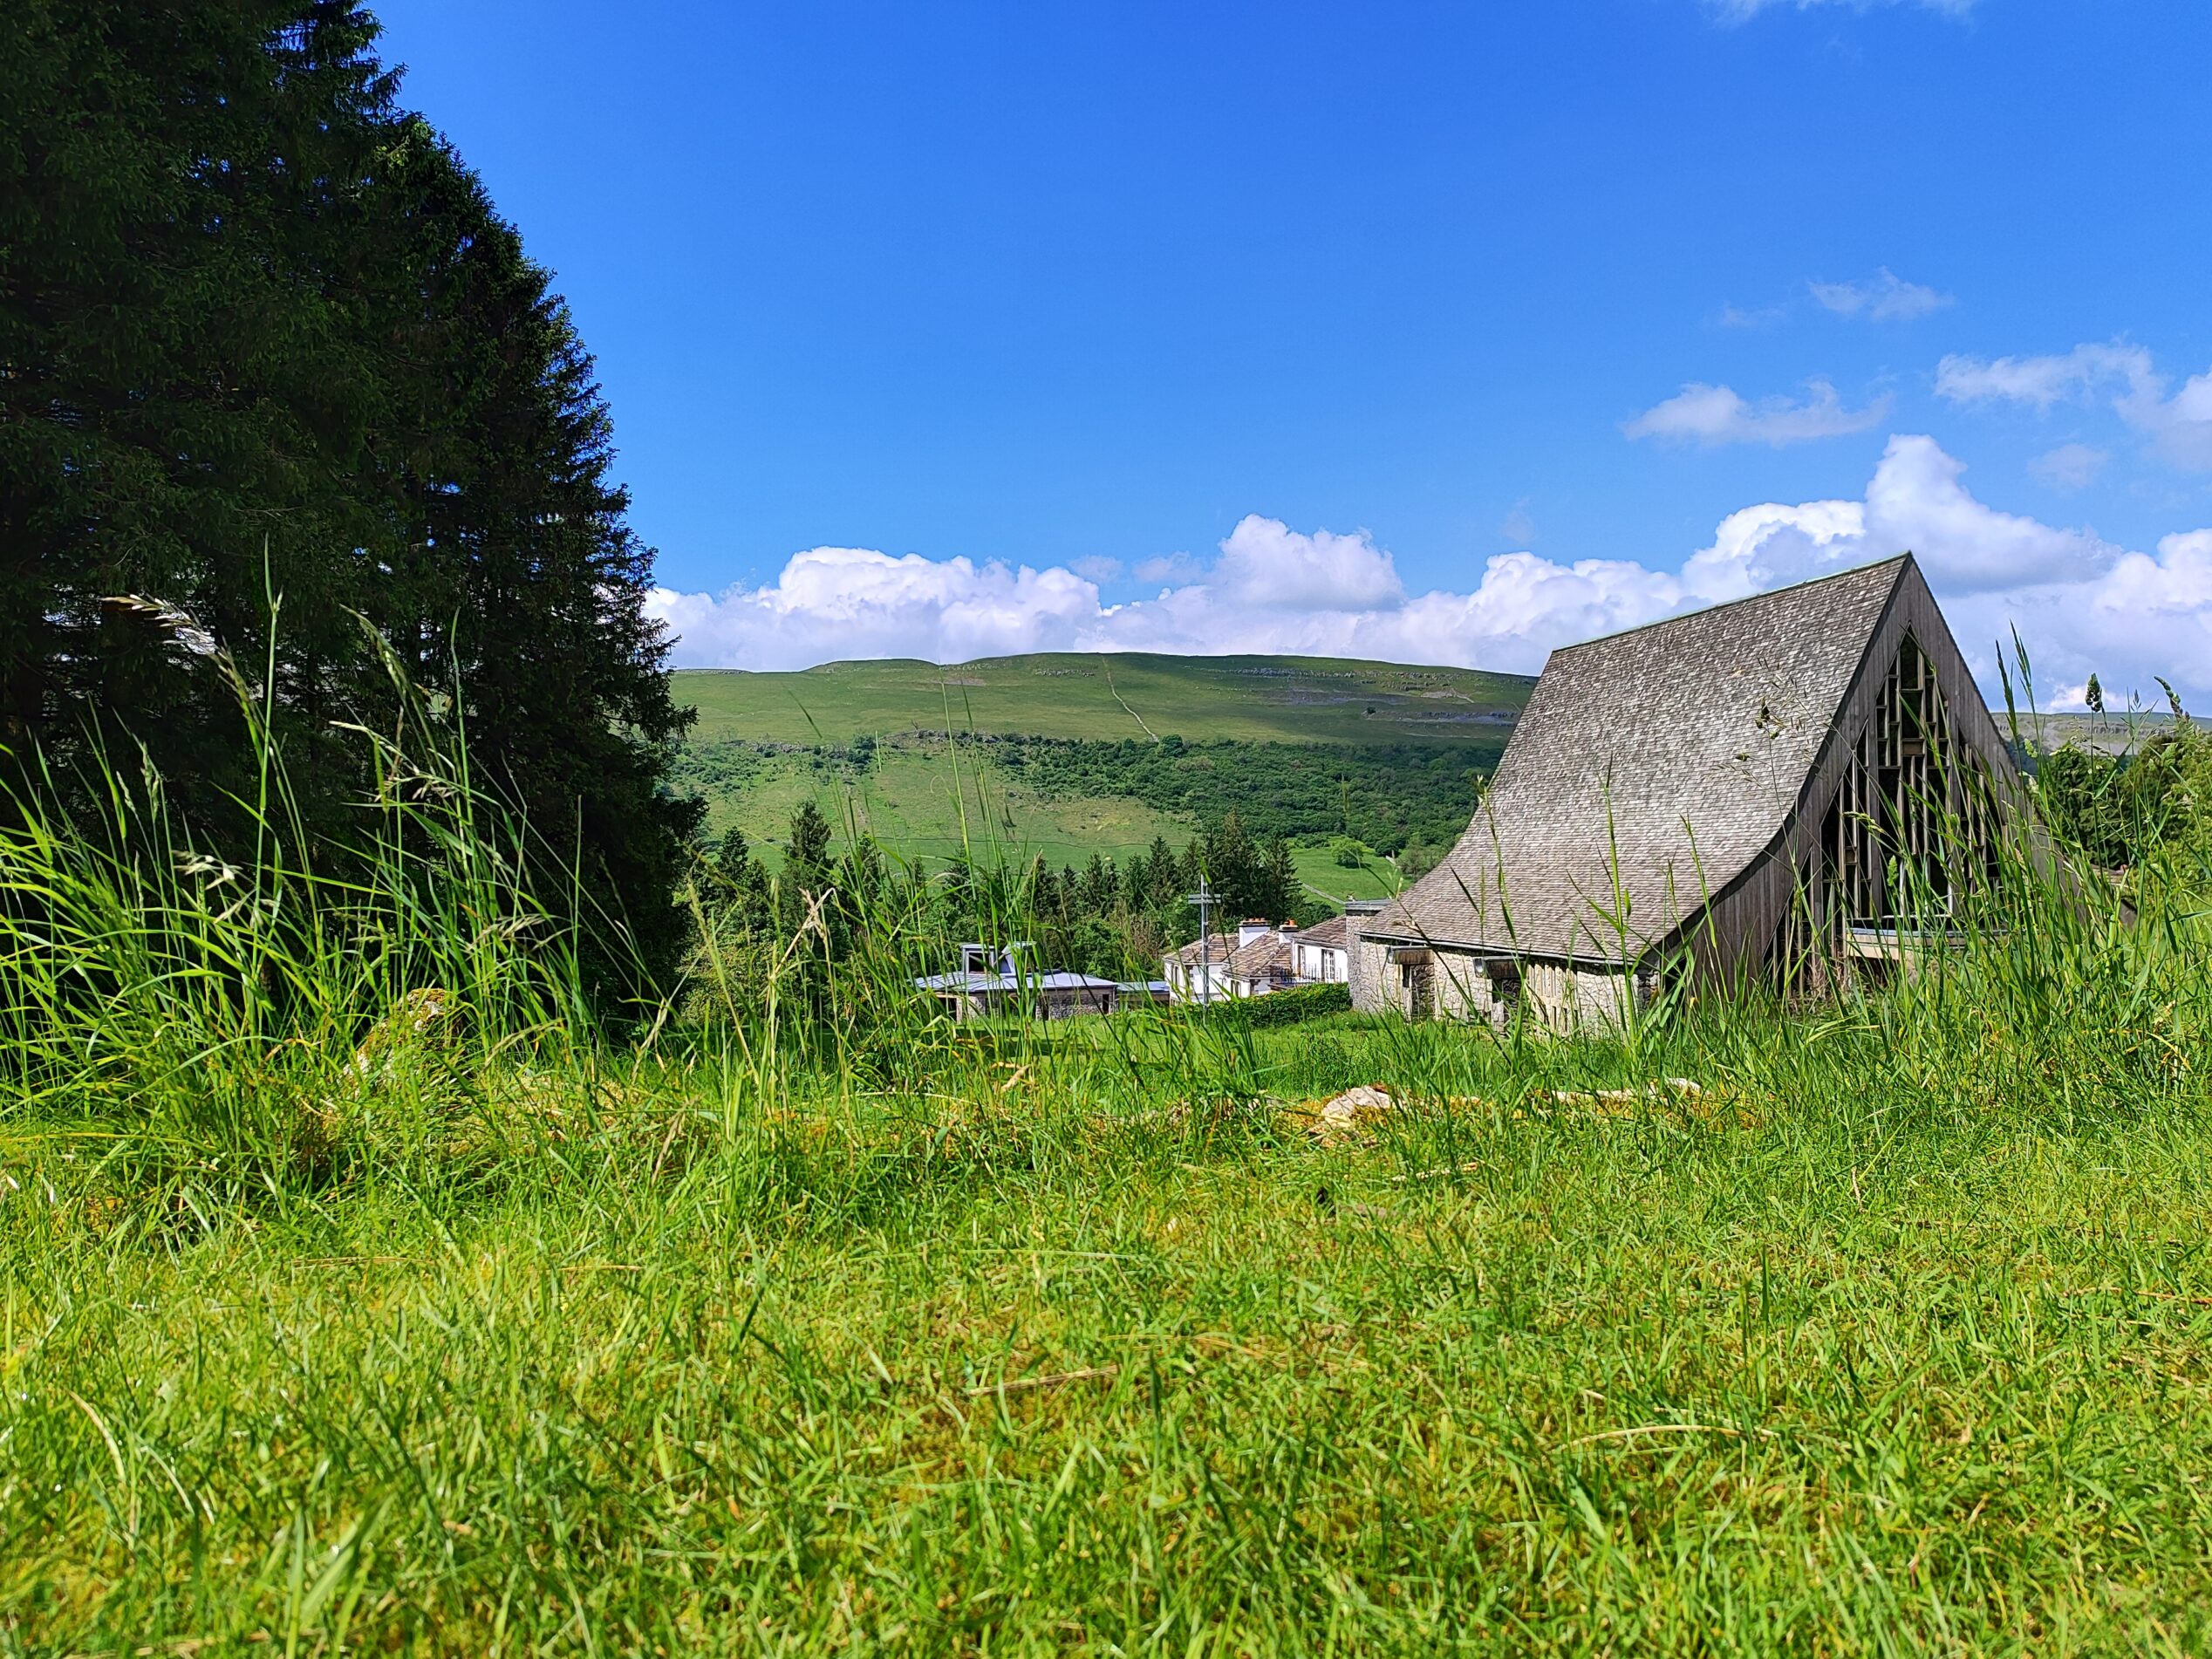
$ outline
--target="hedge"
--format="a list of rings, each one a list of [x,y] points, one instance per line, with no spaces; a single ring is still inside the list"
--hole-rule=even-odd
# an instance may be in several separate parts
[[[1256,1029],[1287,1025],[1349,1011],[1352,1005],[1348,984],[1325,983],[1297,987],[1262,995],[1217,1001],[1205,1011],[1203,1017],[1245,1029]],[[1199,1010],[1185,1004],[1186,1012],[1196,1017]]]

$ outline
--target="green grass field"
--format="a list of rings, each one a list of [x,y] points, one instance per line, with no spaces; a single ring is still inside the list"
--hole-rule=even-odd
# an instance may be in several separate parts
[[[812,797],[840,827],[858,826],[902,857],[935,862],[987,843],[1017,856],[1079,866],[1095,853],[1125,861],[1162,834],[1178,849],[1199,829],[1198,813],[1109,790],[1062,795],[1040,789],[981,745],[964,746],[957,761],[946,743],[913,734],[952,731],[1104,741],[1178,735],[1188,742],[1284,742],[1358,748],[1404,742],[1466,755],[1468,763],[1492,765],[1533,681],[1460,670],[1299,658],[1176,658],[1144,655],[1009,657],[945,668],[909,661],[845,663],[792,673],[688,671],[674,676],[677,700],[700,710],[691,753],[714,759],[694,784],[708,804],[710,834],[737,827],[754,846],[778,845],[800,801]],[[1365,872],[1335,870],[1325,852],[1300,849],[1301,875],[1319,891],[1342,898],[1382,897],[1394,877],[1385,862]],[[880,739],[867,765],[851,761],[851,744]]]
[[[897,1087],[812,1072],[759,1092],[745,1071],[634,1056],[489,1086],[415,1155],[358,1163],[320,1191],[295,1185],[216,1206],[132,1179],[99,1138],[17,1128],[7,1151],[0,1642],[14,1653],[866,1651],[1129,1652],[2197,1653],[2212,1639],[2211,1117],[2196,1075],[2119,1094],[2020,1032],[1937,1069],[1861,1020],[1772,1030],[1733,1051],[1503,1050],[1478,1034],[1342,1021],[1225,1048],[1098,1027],[1070,1048],[951,1052]],[[1321,1147],[1275,1106],[1378,1078],[1418,1103],[1362,1144]],[[1591,1110],[1549,1095],[1683,1070],[1715,1091],[1710,1111]]]
[[[708,793],[710,836],[738,827],[755,847],[779,847],[800,802],[814,799],[837,828],[840,847],[856,828],[903,857],[937,864],[967,849],[1020,863],[1041,855],[1056,866],[1083,864],[1094,852],[1123,861],[1144,850],[1157,834],[1180,848],[1195,827],[1184,815],[1161,813],[1139,801],[1110,795],[1048,800],[1013,777],[984,754],[952,754],[945,744],[881,746],[864,770],[802,753],[764,754],[750,767],[743,786]]]
[[[1150,1011],[1054,1027],[948,1023],[910,985],[934,950],[925,889],[850,918],[850,952],[809,980],[810,939],[703,946],[692,999],[616,1034],[590,1022],[575,967],[505,874],[510,825],[434,752],[387,766],[380,861],[362,881],[311,876],[266,818],[263,867],[212,870],[143,818],[111,840],[34,816],[0,843],[0,1654],[2200,1654],[2212,1638],[2212,1012],[2206,867],[2160,857],[2134,872],[2132,908],[2007,861],[1916,978],[1803,1007],[1703,997],[1580,1041],[1342,1014],[1272,1030]],[[1315,1137],[1314,1103],[1355,1083],[1381,1083],[1397,1104],[1347,1136]]]
[[[936,865],[962,852],[1021,864],[1041,856],[1055,866],[1081,865],[1095,852],[1123,862],[1144,851],[1157,834],[1179,849],[1197,827],[1186,815],[1161,813],[1134,799],[1108,796],[1046,799],[983,754],[963,753],[956,760],[942,746],[881,747],[865,770],[828,762],[806,754],[771,754],[757,758],[741,787],[709,795],[709,836],[738,828],[754,847],[777,848],[800,802],[812,798],[832,817],[841,847],[856,828],[905,857]],[[1315,893],[1337,900],[1387,897],[1398,886],[1394,865],[1378,855],[1357,870],[1337,865],[1327,847],[1301,845],[1292,850],[1299,877]]]
[[[1292,857],[1301,881],[1310,890],[1341,905],[1344,900],[1390,898],[1401,885],[1394,865],[1386,858],[1373,856],[1360,870],[1338,865],[1327,847],[1294,847]]]
[[[676,701],[698,708],[697,739],[833,746],[915,731],[1007,733],[1035,736],[1110,740],[1178,735],[1190,741],[1219,739],[1307,742],[1460,741],[1509,728],[1534,682],[1529,678],[1459,669],[1289,657],[1185,658],[1138,653],[1048,654],[986,659],[949,667],[908,660],[837,663],[801,672],[682,671],[672,677]]]

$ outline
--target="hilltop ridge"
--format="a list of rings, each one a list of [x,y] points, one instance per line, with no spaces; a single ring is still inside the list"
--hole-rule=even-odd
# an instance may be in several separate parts
[[[1499,748],[1534,684],[1533,677],[1451,667],[1288,655],[1191,657],[1161,654],[1051,652],[989,658],[946,666],[911,659],[836,662],[801,671],[680,670],[672,677],[675,700],[700,710],[693,740],[839,745],[910,733],[957,731],[1051,739],[1231,741],[1344,744],[1411,743]]]

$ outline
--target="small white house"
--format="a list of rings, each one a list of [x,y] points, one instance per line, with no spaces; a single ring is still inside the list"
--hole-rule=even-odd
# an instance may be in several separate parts
[[[1246,918],[1233,934],[1219,933],[1167,953],[1163,960],[1171,996],[1177,1001],[1202,1002],[1266,994],[1294,983],[1293,944],[1298,931],[1294,921],[1273,926],[1263,918]]]
[[[1167,954],[1163,960],[1170,997],[1182,1003],[1264,995],[1298,985],[1349,982],[1349,918],[1341,915],[1304,930],[1292,920],[1273,925],[1263,918],[1246,918],[1234,933],[1217,933],[1202,944],[1197,940]],[[1380,909],[1380,902],[1359,902],[1347,910],[1364,916]]]
[[[1291,935],[1293,977],[1297,983],[1348,983],[1350,977],[1350,932],[1354,920],[1380,912],[1383,900],[1357,900],[1348,902],[1345,913],[1304,930],[1294,930]]]

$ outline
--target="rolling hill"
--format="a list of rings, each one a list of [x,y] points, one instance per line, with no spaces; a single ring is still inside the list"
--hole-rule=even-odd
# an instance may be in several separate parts
[[[707,800],[713,832],[740,828],[754,844],[776,845],[799,802],[808,797],[907,857],[937,860],[980,845],[1014,857],[1079,864],[1094,853],[1126,859],[1161,835],[1175,844],[1233,807],[1258,833],[1290,836],[1307,883],[1336,898],[1376,896],[1394,884],[1395,870],[1382,857],[1358,870],[1337,865],[1324,843],[1346,830],[1385,852],[1413,841],[1445,842],[1462,826],[1534,682],[1529,678],[1458,669],[1313,658],[1040,653],[945,666],[911,660],[836,663],[802,672],[681,671],[673,677],[676,700],[699,710],[675,782]]]
[[[990,659],[946,667],[911,659],[835,663],[796,672],[682,670],[674,676],[676,700],[699,708],[695,739],[812,745],[945,730],[1103,741],[1130,738],[1353,744],[1500,741],[1524,705],[1534,680],[1522,676],[1344,659],[1270,656],[1188,658],[1144,653],[1043,653]]]

